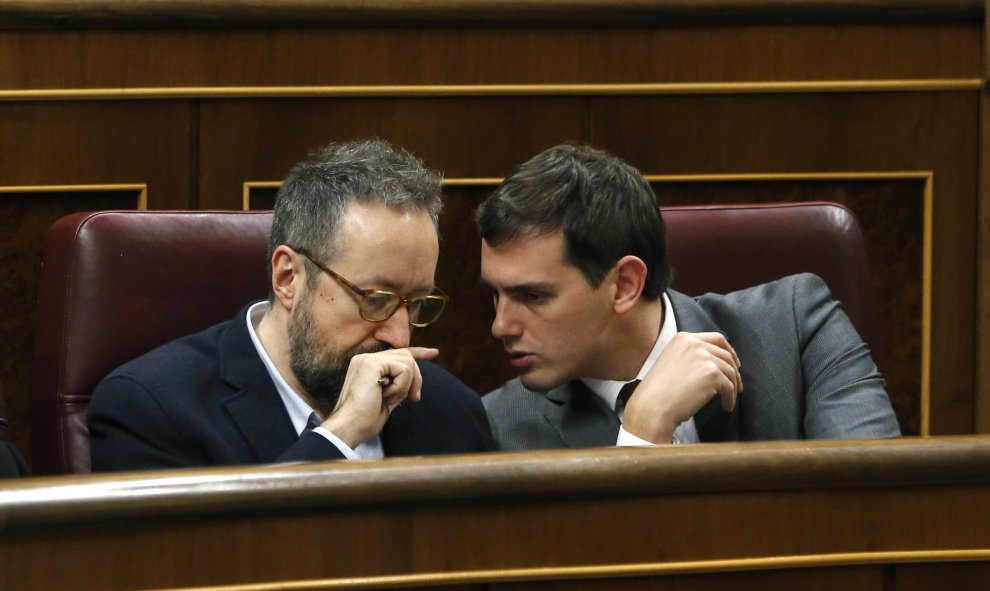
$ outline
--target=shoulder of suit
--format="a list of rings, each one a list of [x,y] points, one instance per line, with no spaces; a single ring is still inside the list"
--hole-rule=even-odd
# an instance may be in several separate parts
[[[511,406],[516,408],[520,405],[542,405],[553,399],[566,399],[570,394],[570,384],[565,384],[551,391],[531,391],[524,386],[518,377],[507,382],[500,387],[483,396],[482,401],[486,409],[490,412]]]
[[[199,369],[214,366],[219,360],[217,352],[219,340],[233,321],[226,321],[196,333],[184,336],[159,346],[144,354],[123,364],[110,373],[108,377],[123,376],[134,379],[155,381],[160,378],[172,379],[186,371],[195,372]]]
[[[423,378],[423,389],[430,397],[468,397],[473,400],[478,400],[478,394],[449,371],[430,361],[417,361]]]
[[[489,392],[482,397],[482,401],[486,409],[490,409],[506,403],[506,399],[511,396],[525,390],[522,386],[518,378],[516,378]]]
[[[742,300],[756,298],[762,301],[769,298],[774,299],[778,296],[790,297],[791,294],[798,294],[809,291],[829,290],[824,280],[814,273],[800,273],[786,276],[776,280],[724,294],[708,293],[692,298],[699,302],[713,299]]]

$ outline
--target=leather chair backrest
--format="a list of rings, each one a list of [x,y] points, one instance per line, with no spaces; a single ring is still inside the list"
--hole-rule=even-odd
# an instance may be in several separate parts
[[[668,252],[674,269],[673,289],[689,295],[699,295],[707,292],[726,293],[802,272],[812,272],[824,279],[864,340],[871,342],[871,307],[868,268],[862,231],[854,214],[844,206],[827,202],[686,206],[661,208],[667,227]]]
[[[86,411],[94,385],[118,366],[166,342],[231,318],[246,302],[268,296],[267,243],[271,212],[106,211],[71,215],[56,222],[46,236],[37,312],[32,390],[31,434],[32,470],[36,474],[89,472],[90,464]],[[788,204],[664,207],[671,261],[675,268],[674,288],[692,296],[709,291],[726,292],[807,270],[824,277],[862,334],[867,334],[866,257],[859,225],[850,211],[836,204],[816,202]]]
[[[89,443],[86,412],[93,387],[114,368],[166,342],[232,318],[248,301],[267,297],[269,283],[266,277],[267,241],[272,217],[270,212],[105,211],[70,215],[57,221],[46,234],[38,299],[32,384],[31,441],[32,471],[36,474],[80,473],[90,471]]]

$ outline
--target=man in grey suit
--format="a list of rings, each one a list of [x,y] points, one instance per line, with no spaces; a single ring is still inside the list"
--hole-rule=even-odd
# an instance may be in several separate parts
[[[517,168],[479,208],[475,215],[482,238],[482,279],[492,290],[496,314],[492,329],[521,375],[483,398],[499,449],[519,449],[666,444],[704,441],[892,437],[901,434],[881,378],[867,348],[822,280],[811,274],[796,275],[735,293],[692,298],[669,289],[672,275],[667,256],[664,225],[651,188],[640,172],[619,158],[586,146],[564,145],[548,149]]]

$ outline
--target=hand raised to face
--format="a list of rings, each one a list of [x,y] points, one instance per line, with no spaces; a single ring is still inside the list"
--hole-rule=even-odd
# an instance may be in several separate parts
[[[420,401],[422,386],[422,376],[416,360],[433,360],[440,354],[437,349],[414,347],[405,348],[357,355],[352,358],[335,408],[322,425],[353,449],[380,432],[394,408],[407,399],[414,401]]]
[[[630,433],[645,440],[658,444],[670,443],[677,426],[691,418],[714,396],[721,396],[722,407],[728,411],[734,408],[738,394],[743,390],[739,358],[721,333],[691,333],[681,332],[676,334],[629,400],[624,411],[623,426]]]

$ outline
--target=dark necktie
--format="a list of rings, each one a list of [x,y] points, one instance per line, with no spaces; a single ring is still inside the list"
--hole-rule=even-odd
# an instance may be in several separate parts
[[[300,435],[301,436],[318,427],[322,424],[322,422],[318,414],[314,411],[310,415],[307,421],[307,423]]]

